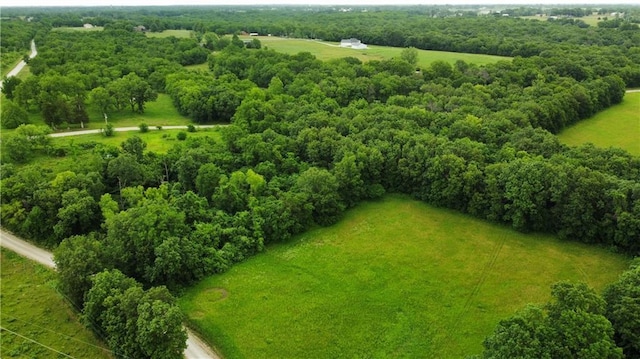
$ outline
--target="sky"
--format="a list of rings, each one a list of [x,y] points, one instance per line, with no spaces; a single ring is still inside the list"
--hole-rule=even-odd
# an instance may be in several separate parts
[[[515,0],[395,0],[301,0],[187,0],[182,1],[178,0],[52,0],[3,0],[0,8],[6,6],[118,6],[126,5],[133,6],[147,6],[152,5],[156,6],[179,5],[257,5],[280,4],[311,5],[367,5],[399,5],[410,4],[431,5],[454,4],[471,4],[475,5],[484,4],[546,5],[557,4],[625,4],[629,5],[638,4],[638,0]]]

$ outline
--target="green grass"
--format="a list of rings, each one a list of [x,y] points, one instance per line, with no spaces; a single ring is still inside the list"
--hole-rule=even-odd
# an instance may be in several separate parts
[[[55,275],[53,271],[23,258],[12,252],[2,249],[1,254],[1,326],[17,334],[4,330],[0,331],[0,358],[63,358],[53,351],[19,336],[26,337],[76,358],[111,358],[104,343],[100,342],[91,332],[79,323],[78,317],[53,286]]]
[[[153,37],[164,38],[173,36],[177,38],[190,38],[192,33],[190,30],[165,30],[161,32],[145,32],[146,36],[151,37]]]
[[[186,132],[186,130],[157,130],[154,128],[144,134],[138,131],[116,132],[112,137],[106,137],[101,134],[93,134],[87,135],[56,138],[51,138],[51,144],[57,147],[63,147],[68,149],[72,153],[74,147],[79,155],[82,151],[80,150],[82,143],[92,142],[96,142],[108,145],[119,146],[128,138],[135,136],[140,137],[147,145],[146,150],[158,153],[165,153],[172,147],[181,141],[176,140],[176,134],[181,131]],[[215,128],[204,128],[192,133],[187,132],[187,138],[204,137],[212,137],[220,141],[220,132]]]
[[[22,58],[27,52],[23,53],[17,52],[2,52],[1,66],[2,66],[0,73],[0,77],[4,78],[22,59]]]
[[[113,112],[108,114],[108,121],[116,127],[124,127],[137,126],[144,122],[148,124],[151,128],[160,125],[187,125],[193,122],[189,118],[179,114],[173,104],[169,95],[163,94],[158,94],[158,100],[147,103],[143,114],[132,112],[130,108],[126,108],[119,112]],[[88,109],[90,120],[87,128],[101,128],[105,125],[103,116],[98,109],[91,107]]]
[[[587,24],[596,27],[598,22],[602,21],[603,18],[608,16],[606,15],[589,15],[587,16],[575,18],[573,19],[580,20],[581,20]],[[547,21],[549,17],[547,16],[521,16],[521,18],[526,19],[542,21]]]
[[[301,39],[290,39],[286,38],[262,36],[257,38],[261,41],[263,47],[267,47],[277,51],[292,54],[296,54],[300,52],[309,52],[316,56],[319,60],[328,60],[346,57],[356,57],[362,61],[379,60],[387,59],[395,57],[399,58],[403,48],[379,46],[370,45],[368,49],[360,50],[338,47],[339,43],[324,42]],[[459,60],[480,65],[490,63],[494,63],[501,60],[511,60],[507,57],[462,53],[436,51],[418,50],[419,54],[418,59],[418,65],[421,67],[427,67],[431,62],[439,60],[448,62],[452,64]],[[242,37],[245,39],[255,38],[256,37]]]
[[[95,26],[90,28],[78,27],[57,27],[52,29],[52,31],[67,32],[88,32],[103,31],[105,27]]]
[[[119,112],[113,112],[108,115],[108,121],[116,127],[137,127],[143,122],[153,128],[157,126],[171,126],[176,125],[185,126],[194,122],[187,117],[183,116],[177,112],[169,96],[165,94],[159,94],[157,100],[146,104],[145,112],[142,114],[130,111],[130,108],[126,108]],[[84,129],[99,129],[105,127],[104,118],[98,109],[93,106],[89,105],[87,110],[89,117],[89,122],[85,123]],[[40,112],[31,112],[29,115],[29,120],[31,124],[44,126],[46,125]],[[81,130],[79,123],[65,127],[60,127],[58,131]],[[0,138],[11,134],[16,130],[9,130],[3,129],[0,133]]]
[[[640,93],[626,93],[622,102],[603,111],[588,119],[579,122],[574,125],[563,130],[558,136],[561,142],[573,146],[579,145],[590,142],[599,147],[619,147],[626,150],[633,155],[640,156]]]
[[[314,229],[287,243],[268,246],[265,252],[234,266],[227,273],[209,277],[187,291],[179,302],[192,324],[227,358],[383,358],[391,357],[458,358],[481,351],[481,342],[494,328],[497,323],[528,303],[542,303],[550,299],[550,284],[560,280],[584,281],[599,290],[616,279],[629,263],[625,258],[595,247],[571,242],[562,242],[550,235],[524,234],[444,209],[440,209],[394,194],[376,202],[367,202],[348,212],[343,220],[331,227]]]

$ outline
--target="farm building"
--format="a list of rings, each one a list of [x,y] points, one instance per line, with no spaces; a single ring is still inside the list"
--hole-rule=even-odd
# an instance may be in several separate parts
[[[345,39],[341,40],[340,46],[343,47],[347,47],[355,49],[366,49],[367,45],[363,43],[358,39],[354,38],[349,38],[351,39]]]

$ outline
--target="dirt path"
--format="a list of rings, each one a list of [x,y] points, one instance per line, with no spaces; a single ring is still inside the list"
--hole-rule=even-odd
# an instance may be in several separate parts
[[[53,254],[35,246],[16,236],[4,230],[0,229],[0,245],[21,255],[51,268],[55,269],[55,264],[53,260]],[[187,328],[185,328],[188,334],[187,345],[184,353],[185,359],[220,359],[220,357],[207,346],[208,345]]]

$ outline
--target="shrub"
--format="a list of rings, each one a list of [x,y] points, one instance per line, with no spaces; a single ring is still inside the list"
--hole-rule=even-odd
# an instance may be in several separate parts
[[[141,133],[145,133],[149,131],[149,126],[145,123],[141,123],[139,126],[139,128]]]
[[[103,130],[103,132],[104,136],[108,137],[112,137],[114,135],[115,131],[114,126],[111,124],[109,122]]]
[[[162,126],[158,125],[157,127],[156,125],[157,130],[162,130],[163,129]]]
[[[182,141],[186,140],[187,137],[187,133],[183,131],[179,131],[181,132],[178,132],[177,136],[176,136],[178,140]]]
[[[187,127],[187,131],[190,132],[196,132],[197,129],[196,128],[193,124],[189,124]]]

